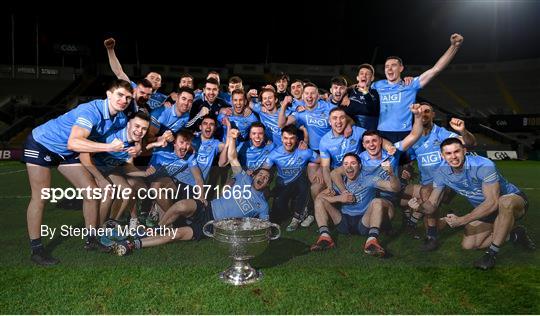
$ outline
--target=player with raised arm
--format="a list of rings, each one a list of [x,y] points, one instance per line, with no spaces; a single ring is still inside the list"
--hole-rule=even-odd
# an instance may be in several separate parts
[[[404,67],[402,60],[398,57],[394,56],[387,57],[385,64],[385,73],[386,79],[377,81],[373,83],[372,88],[376,89],[380,98],[380,115],[377,129],[381,132],[381,135],[392,142],[396,142],[408,135],[412,127],[412,117],[409,111],[410,104],[415,103],[417,91],[424,87],[450,63],[463,43],[463,37],[459,34],[452,34],[450,38],[450,46],[433,67],[427,70],[417,77],[414,77],[411,85],[406,85],[401,77]]]

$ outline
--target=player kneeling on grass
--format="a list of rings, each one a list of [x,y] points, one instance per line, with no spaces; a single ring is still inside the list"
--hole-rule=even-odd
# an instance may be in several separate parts
[[[130,227],[134,228],[138,225],[136,208],[133,208],[135,201],[137,190],[145,186],[141,180],[128,177],[125,174],[131,171],[138,170],[133,164],[133,158],[139,154],[141,147],[140,143],[146,134],[150,123],[150,116],[142,111],[133,114],[126,127],[118,131],[104,136],[97,141],[104,143],[111,143],[117,139],[122,141],[124,146],[124,150],[119,152],[100,152],[92,155],[89,153],[80,153],[80,160],[87,169],[94,177],[97,184],[104,192],[108,192],[111,186],[115,185],[118,190],[124,191],[129,190],[129,197],[117,200],[113,199],[112,189],[108,197],[101,200],[99,211],[99,225],[104,224],[106,219],[111,215],[115,215],[115,219],[110,222],[115,223],[122,215],[125,209],[131,209]]]
[[[465,234],[462,240],[462,248],[467,249],[477,249],[488,248],[485,254],[478,260],[473,263],[475,267],[485,270],[494,267],[499,248],[508,239],[523,245],[530,250],[535,249],[535,244],[528,236],[523,226],[514,227],[515,221],[523,217],[528,207],[527,196],[514,185],[506,181],[499,173],[492,161],[483,157],[466,155],[467,150],[458,138],[448,138],[441,143],[440,147],[444,160],[434,175],[433,184],[433,189],[428,200],[421,204],[413,206],[427,214],[433,214],[437,209],[443,194],[444,187],[448,187],[467,198],[474,208],[470,213],[460,216],[453,214],[448,214],[444,219],[451,228],[464,226]]]
[[[241,197],[225,196],[219,197],[209,202],[203,199],[189,199],[180,201],[171,206],[160,220],[159,225],[164,226],[172,225],[176,231],[170,235],[155,236],[137,239],[133,242],[127,241],[120,242],[113,246],[113,253],[124,255],[134,249],[159,245],[171,242],[175,240],[200,240],[203,236],[202,228],[208,221],[236,217],[257,217],[263,219],[268,219],[269,209],[264,193],[272,179],[271,172],[267,169],[261,168],[254,171],[252,176],[247,175],[242,169],[237,157],[235,140],[229,139],[228,157],[234,176],[233,189],[236,185],[242,192]]]
[[[338,232],[344,234],[368,235],[363,251],[368,254],[381,257],[385,255],[385,250],[379,245],[378,238],[381,228],[390,221],[393,216],[393,208],[382,199],[376,198],[377,189],[394,192],[399,191],[400,187],[399,179],[394,173],[389,162],[385,161],[381,163],[381,168],[387,172],[390,180],[384,181],[376,175],[363,173],[359,157],[353,153],[347,153],[343,159],[343,167],[335,169],[331,172],[332,182],[338,186],[347,190],[341,190],[340,194],[333,196],[324,191],[318,195],[315,204],[315,216],[319,229],[320,235],[316,243],[311,246],[310,251],[319,251],[334,248],[335,245],[328,228],[328,218],[330,217]]]

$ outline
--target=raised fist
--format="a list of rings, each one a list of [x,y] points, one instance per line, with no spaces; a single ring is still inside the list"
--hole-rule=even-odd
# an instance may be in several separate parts
[[[104,46],[108,49],[114,49],[115,45],[115,39],[113,38],[109,38],[104,41]]]
[[[452,34],[450,38],[451,44],[451,45],[456,47],[460,47],[464,40],[463,36],[459,34],[455,33],[453,34]]]
[[[414,115],[416,116],[421,114],[421,113],[420,109],[421,105],[417,103],[410,105],[410,110],[413,114]]]
[[[198,114],[196,114],[200,117],[203,117],[207,115],[209,112],[209,108],[205,107],[202,107]]]
[[[237,139],[239,136],[239,131],[240,130],[232,128],[234,129],[230,129],[229,134],[232,137],[230,138]]]
[[[256,98],[258,94],[256,89],[250,89],[247,94],[247,97],[250,98]]]
[[[463,120],[456,118],[452,118],[450,122],[449,123],[452,128],[453,129],[458,132],[460,133],[464,131],[465,129],[465,123]]]
[[[292,103],[292,97],[290,96],[286,96],[281,103],[282,108],[283,106],[287,106],[288,104]]]

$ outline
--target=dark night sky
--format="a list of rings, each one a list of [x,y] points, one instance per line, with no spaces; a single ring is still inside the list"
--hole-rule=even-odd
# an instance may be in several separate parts
[[[114,36],[117,40],[117,54],[123,63],[136,63],[135,42],[139,43],[139,62],[186,65],[206,65],[217,66],[233,63],[260,63],[271,62],[317,64],[357,64],[371,61],[376,50],[375,63],[381,63],[387,55],[400,55],[407,64],[433,64],[448,46],[450,33],[458,32],[465,36],[464,46],[456,58],[455,63],[500,61],[540,57],[540,1],[370,1],[335,1],[320,4],[313,1],[269,1],[263,3],[223,1],[218,4],[202,1],[172,5],[148,3],[152,5],[137,4],[128,8],[116,4],[112,6],[91,2],[81,9],[66,9],[72,13],[60,13],[54,4],[44,7],[2,9],[0,31],[0,64],[11,64],[11,14],[15,16],[15,47],[16,63],[35,64],[36,21],[39,21],[40,64],[60,65],[61,59],[54,49],[54,44],[65,43],[83,45],[89,49],[89,55],[84,57],[84,63],[106,62],[106,55],[102,43],[107,36]],[[67,57],[65,62],[78,64],[78,57]]]

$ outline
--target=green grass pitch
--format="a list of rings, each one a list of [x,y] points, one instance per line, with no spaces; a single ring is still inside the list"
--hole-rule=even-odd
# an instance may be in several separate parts
[[[307,247],[317,239],[316,226],[290,233],[284,232],[279,240],[272,242],[265,253],[252,262],[265,273],[263,281],[252,285],[237,287],[221,283],[216,275],[230,264],[230,260],[219,253],[213,239],[197,242],[181,242],[139,251],[125,257],[83,250],[81,238],[57,238],[44,242],[61,261],[60,265],[48,268],[37,267],[30,262],[26,223],[26,213],[29,191],[24,165],[14,162],[0,163],[0,314],[102,314],[145,314],[149,313],[184,314],[382,314],[390,313],[407,314],[540,314],[540,251],[528,252],[509,243],[502,248],[496,267],[491,271],[479,271],[472,268],[472,262],[481,255],[481,251],[465,251],[460,249],[461,229],[442,231],[440,238],[443,245],[434,253],[423,253],[418,250],[420,243],[403,235],[390,238],[382,236],[382,242],[394,256],[388,259],[371,258],[363,254],[362,248],[365,238],[357,236],[337,236],[337,249],[322,253],[310,253]],[[530,201],[529,212],[522,221],[536,240],[540,241],[540,162],[507,162],[496,163],[506,178],[524,190]],[[57,227],[63,224],[82,225],[81,211],[62,210],[49,203],[44,214],[44,224]],[[468,211],[472,208],[461,198],[456,198],[445,210]],[[52,186],[65,186],[65,180],[55,172]]]

